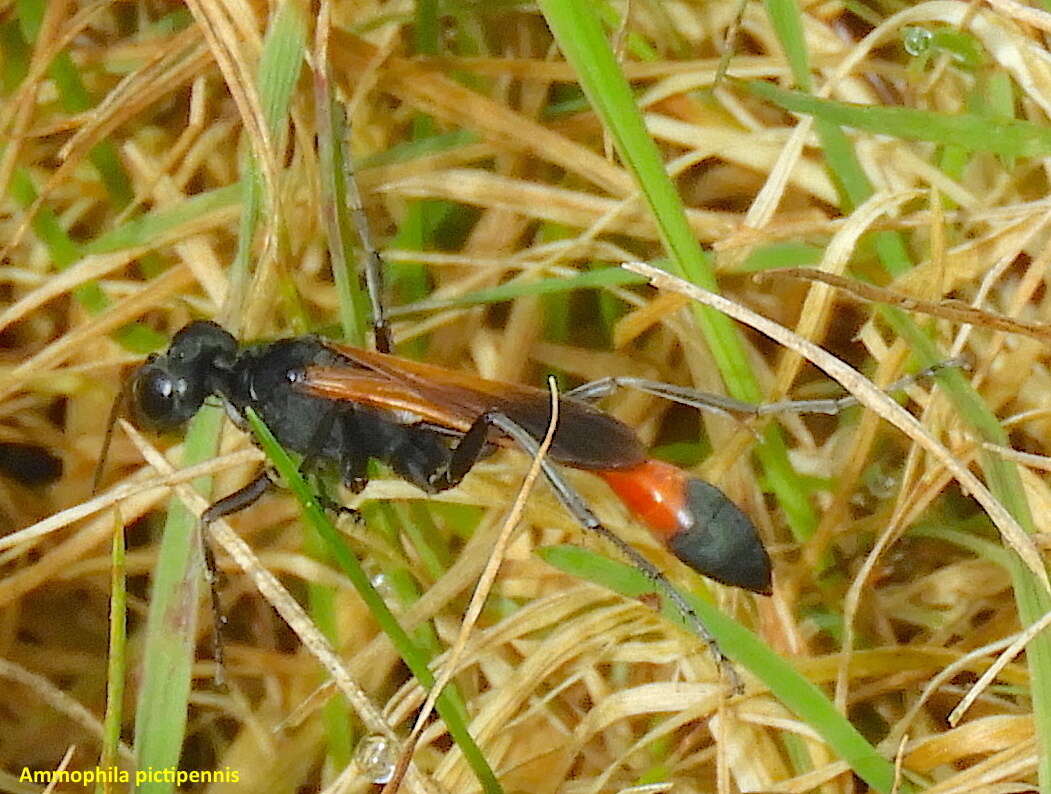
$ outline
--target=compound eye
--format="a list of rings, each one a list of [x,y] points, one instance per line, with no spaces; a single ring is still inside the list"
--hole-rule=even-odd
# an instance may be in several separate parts
[[[132,404],[137,421],[157,429],[164,429],[180,424],[184,419],[179,414],[179,403],[180,391],[176,379],[169,373],[159,368],[146,365],[135,376],[132,383]]]

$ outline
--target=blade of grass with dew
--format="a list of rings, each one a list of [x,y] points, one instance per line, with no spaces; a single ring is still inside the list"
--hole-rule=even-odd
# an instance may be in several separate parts
[[[1026,658],[1030,668],[1033,714],[1039,748],[1038,778],[1042,789],[1051,788],[1051,636],[1044,632],[1030,643]],[[843,186],[850,199],[847,210],[868,198],[873,191],[850,144],[840,129],[828,119],[816,118],[826,160],[837,182]],[[1016,466],[984,451],[980,459],[991,491],[1026,531],[1032,533],[1034,526]],[[798,5],[788,0],[766,0],[783,48],[791,55],[791,69],[798,85],[805,90],[810,89],[810,72]],[[993,441],[1005,435],[997,419],[959,372],[950,369],[937,376],[951,402],[986,439]],[[1010,554],[1011,570],[1019,616],[1024,625],[1030,625],[1051,609],[1051,596],[1015,554]],[[929,366],[946,358],[901,310],[883,306],[879,312],[893,328],[913,346],[921,366]],[[904,240],[897,232],[889,231],[876,234],[876,250],[882,265],[893,278],[912,268]]]
[[[409,637],[374,587],[341,535],[321,509],[314,494],[300,474],[296,465],[255,412],[248,408],[246,415],[254,435],[271,463],[300,503],[305,521],[322,537],[332,558],[351,582],[379,625],[421,685],[429,689],[434,683],[434,677],[428,666],[430,660]],[[436,708],[451,736],[465,757],[485,791],[495,793],[502,790],[495,776],[467,728],[467,712],[454,686],[450,684],[437,699]]]
[[[681,199],[668,176],[656,146],[648,134],[631,91],[589,3],[584,0],[541,0],[539,4],[567,60],[572,64],[586,95],[609,133],[621,158],[628,163],[657,223],[663,241],[676,270],[692,282],[712,290],[718,290],[709,257],[702,251],[687,222]],[[798,539],[811,536],[818,520],[789,460],[783,436],[776,423],[765,426],[755,450],[769,485],[783,509],[791,529]],[[697,305],[692,310],[731,396],[750,402],[761,402],[762,396],[735,325],[726,316]]]
[[[880,754],[836,708],[820,689],[795,670],[788,661],[770,649],[759,637],[731,619],[709,602],[686,592],[685,598],[731,660],[748,670],[766,685],[777,699],[815,730],[818,734],[850,767],[857,775],[875,790],[889,794],[895,790],[894,765]],[[632,566],[571,545],[544,548],[538,551],[543,559],[562,571],[634,599],[654,592],[653,582],[642,572]],[[686,628],[685,622],[674,607],[664,603],[661,610],[665,617]],[[900,794],[908,794],[915,789],[903,782],[896,790]]]
[[[439,532],[428,536],[412,521],[404,505],[383,501],[370,501],[362,504],[360,510],[370,531],[375,537],[382,538],[390,549],[400,549],[402,538],[409,538],[419,559],[434,563],[441,557],[449,558],[449,549],[438,545]],[[381,570],[390,592],[399,604],[406,609],[416,603],[421,595],[418,576],[405,562],[400,552],[387,558],[379,557]],[[425,622],[413,629],[413,639],[430,659],[440,654],[443,647],[433,623]],[[419,504],[417,512],[428,513],[426,504]],[[431,577],[436,580],[445,572],[443,568]],[[434,527],[433,519],[428,517],[424,525]]]

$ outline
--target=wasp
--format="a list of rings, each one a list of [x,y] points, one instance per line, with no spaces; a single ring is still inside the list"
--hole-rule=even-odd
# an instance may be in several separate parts
[[[219,396],[234,424],[246,429],[245,409],[251,408],[265,421],[282,445],[304,456],[304,465],[333,468],[348,489],[358,493],[366,486],[368,461],[373,458],[428,494],[456,487],[480,459],[498,447],[517,443],[532,452],[548,426],[549,394],[541,389],[501,382],[309,336],[243,345],[214,321],[194,321],[177,332],[166,352],[153,355],[131,375],[127,390],[133,416],[139,424],[156,431],[172,431],[186,424],[209,396]],[[559,396],[559,421],[547,456],[557,464],[591,472],[604,480],[625,506],[691,569],[719,582],[763,594],[771,593],[771,562],[752,522],[720,489],[669,464],[650,458],[632,428],[577,396],[601,390],[584,388]],[[629,546],[605,529],[568,482],[549,464],[544,471],[562,503],[587,527],[611,538],[624,551]],[[214,504],[202,517],[207,522],[249,506],[273,484],[265,471],[247,486]],[[663,579],[650,563],[645,571]],[[634,562],[645,558],[628,551]]]
[[[178,330],[166,352],[151,355],[130,377],[113,411],[126,399],[137,424],[158,432],[177,430],[188,422],[211,396],[219,397],[233,423],[246,430],[248,408],[257,413],[284,447],[303,455],[301,470],[333,469],[347,489],[359,493],[367,484],[369,460],[376,459],[429,495],[457,486],[479,460],[500,447],[516,445],[534,456],[548,428],[550,408],[548,391],[479,377],[310,335],[244,344],[215,322],[199,320]],[[682,403],[727,414],[741,413],[758,416],[785,411],[834,414],[857,402],[850,396],[753,406],[733,399],[636,378],[606,378],[559,395],[558,423],[542,469],[557,498],[583,527],[607,539],[654,582],[706,644],[736,690],[740,681],[710,632],[661,570],[603,524],[560,472],[559,465],[587,471],[603,479],[627,509],[677,557],[696,572],[721,583],[767,596],[772,592],[771,560],[752,521],[719,488],[672,465],[649,457],[645,447],[629,426],[589,402],[625,385]],[[275,484],[265,469],[246,486],[214,503],[201,515],[203,525],[251,505]],[[891,393],[944,367],[964,365],[954,358],[889,385]],[[382,323],[373,325],[380,345],[389,345],[389,334]]]

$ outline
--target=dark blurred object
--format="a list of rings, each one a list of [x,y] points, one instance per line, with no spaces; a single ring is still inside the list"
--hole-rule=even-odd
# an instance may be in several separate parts
[[[13,442],[0,442],[0,473],[25,485],[36,486],[49,484],[62,475],[62,461],[42,446],[27,443]]]

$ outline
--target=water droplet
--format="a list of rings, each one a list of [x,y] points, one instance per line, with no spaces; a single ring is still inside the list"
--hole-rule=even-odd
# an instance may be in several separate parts
[[[929,49],[932,43],[933,35],[929,29],[918,26],[906,26],[902,32],[902,39],[903,45],[907,53],[913,56],[919,56],[925,54]]]
[[[358,745],[355,752],[355,760],[365,774],[376,784],[383,785],[390,781],[395,769],[394,749],[391,742],[385,737],[377,734],[372,734],[364,738]]]

